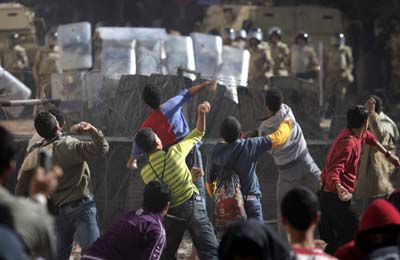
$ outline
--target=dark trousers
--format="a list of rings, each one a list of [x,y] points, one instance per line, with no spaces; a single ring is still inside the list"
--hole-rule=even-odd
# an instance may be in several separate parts
[[[218,260],[218,245],[214,231],[214,230],[209,219],[203,202],[201,196],[197,194],[193,194],[192,198],[191,198],[183,204],[169,210],[168,214],[164,220],[164,226],[166,230],[166,247],[163,253],[162,260],[172,260],[177,259],[176,254],[181,243],[185,230],[188,230],[197,251],[200,260]]]
[[[333,255],[338,247],[354,239],[359,223],[359,215],[356,206],[352,200],[344,202],[339,199],[337,194],[323,191],[319,191],[319,196],[321,212],[321,220],[319,228],[321,239],[325,241],[327,244],[326,252]]]

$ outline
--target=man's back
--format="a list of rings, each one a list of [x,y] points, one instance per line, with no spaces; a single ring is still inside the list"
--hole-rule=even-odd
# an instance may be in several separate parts
[[[64,170],[64,175],[59,180],[58,190],[51,196],[56,205],[61,205],[65,203],[80,199],[91,194],[88,185],[90,177],[90,171],[87,162],[105,154],[108,151],[109,147],[108,143],[101,132],[93,133],[91,135],[93,141],[81,141],[73,137],[69,136],[62,137],[53,143],[53,163],[60,166]]]
[[[140,210],[128,212],[119,217],[103,235],[93,244],[92,248],[88,250],[87,255],[108,259],[137,259],[139,260],[158,259],[165,245],[165,231],[163,227],[161,214],[157,214],[143,211],[141,208]]]
[[[239,177],[243,194],[248,195],[248,194],[255,195],[261,195],[258,179],[256,175],[256,170],[257,160],[260,155],[264,153],[272,147],[271,140],[267,137],[254,137],[256,138],[239,139],[232,143],[219,143],[214,147],[209,160],[208,178],[208,182],[211,183],[215,178],[219,183],[222,171],[225,168],[233,168]]]

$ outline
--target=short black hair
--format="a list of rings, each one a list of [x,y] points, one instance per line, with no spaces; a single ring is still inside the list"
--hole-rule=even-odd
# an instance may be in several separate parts
[[[367,109],[363,106],[362,105],[358,105],[351,108],[347,111],[347,127],[351,129],[352,128],[353,128],[357,129],[362,127],[368,119],[368,113]]]
[[[375,101],[375,112],[379,114],[379,113],[383,111],[384,106],[383,105],[383,100],[378,96],[374,95],[370,95],[365,98],[365,101],[370,100],[368,99],[373,98]]]
[[[241,129],[241,125],[238,120],[234,117],[232,116],[228,116],[228,117],[224,119],[220,127],[220,135],[226,142],[231,143],[235,142],[240,136]]]
[[[305,187],[300,186],[290,190],[284,197],[281,203],[281,214],[288,222],[293,228],[302,231],[304,231],[308,229],[317,216],[319,211],[318,199],[316,195],[309,189]]]
[[[153,84],[146,84],[144,88],[142,93],[142,97],[145,103],[154,109],[158,109],[160,107],[161,103],[162,95],[159,87]]]
[[[155,140],[156,142],[155,134],[152,130],[151,128],[144,128],[140,130],[139,130],[136,135],[135,137],[135,141],[139,148],[143,150],[144,152],[149,153],[153,151],[155,149],[156,145]]]
[[[171,200],[171,190],[169,186],[164,182],[160,180],[153,180],[146,185],[144,189],[143,196],[143,208],[154,213],[158,213],[162,211],[167,205]]]
[[[9,165],[11,161],[12,161],[14,157],[15,151],[13,143],[13,139],[9,132],[4,128],[0,125],[0,176],[1,176],[6,172],[4,172]]]
[[[60,127],[63,127],[65,124],[65,116],[63,112],[56,108],[51,108],[53,109],[49,109],[48,112],[55,116],[55,117],[58,122]]]
[[[268,109],[272,111],[272,112],[276,112],[280,109],[283,102],[283,97],[282,92],[278,89],[268,89],[266,92],[265,99],[266,107],[267,105]]]
[[[35,128],[38,134],[42,137],[46,139],[51,139],[55,137],[57,133],[58,122],[55,116],[48,112],[40,112],[36,117],[34,123]]]

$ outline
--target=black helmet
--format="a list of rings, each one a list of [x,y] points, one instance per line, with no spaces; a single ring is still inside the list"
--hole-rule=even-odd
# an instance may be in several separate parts
[[[339,33],[335,33],[332,35],[332,39],[331,42],[333,43],[337,43],[339,45],[344,45],[346,40],[346,38],[344,34],[340,32]]]
[[[277,27],[273,27],[269,29],[271,30],[268,31],[269,37],[270,39],[273,35],[274,36],[278,37],[278,39],[281,39],[282,35],[282,31],[281,28]]]
[[[295,40],[296,43],[298,39],[303,39],[305,42],[306,43],[310,42],[309,41],[310,35],[308,33],[304,32],[300,32],[296,35]]]

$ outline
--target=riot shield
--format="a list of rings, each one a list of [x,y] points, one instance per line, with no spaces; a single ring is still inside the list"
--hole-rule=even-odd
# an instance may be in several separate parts
[[[31,90],[25,85],[2,67],[0,65],[0,101],[20,100],[24,100],[29,98],[31,94]],[[14,117],[20,116],[22,112],[24,107],[20,106],[22,107],[3,108],[1,109]]]
[[[239,86],[247,86],[248,74],[249,70],[250,54],[248,50],[236,48],[228,46],[224,46],[222,53],[222,62],[218,69],[217,79],[219,83],[227,87],[227,96],[237,103],[238,103],[237,93],[236,88]]]
[[[163,28],[131,28],[133,37],[138,43],[136,47],[137,57],[137,74],[143,75],[160,74],[166,74],[166,69],[162,66],[162,62],[166,56],[164,48],[164,43],[167,39],[167,31]]]
[[[193,41],[194,49],[195,63],[196,71],[201,73],[203,78],[215,78],[217,74],[218,68],[220,66],[222,59],[222,38],[218,36],[211,35],[199,33],[191,33],[190,36]]]
[[[101,70],[103,75],[114,78],[118,78],[123,75],[130,74],[136,74],[136,53],[135,51],[136,41],[128,39],[120,39],[122,40],[114,39],[102,39],[101,64]]]
[[[67,70],[88,69],[92,68],[92,47],[91,30],[91,26],[89,22],[82,22],[70,24],[62,25],[58,27],[58,43],[61,49],[61,64],[63,71]]]
[[[193,43],[190,37],[181,36],[169,35],[165,43],[166,61],[166,65],[167,73],[174,76],[177,72],[177,68],[180,67],[188,69],[194,71],[195,69],[195,63],[193,49]]]

